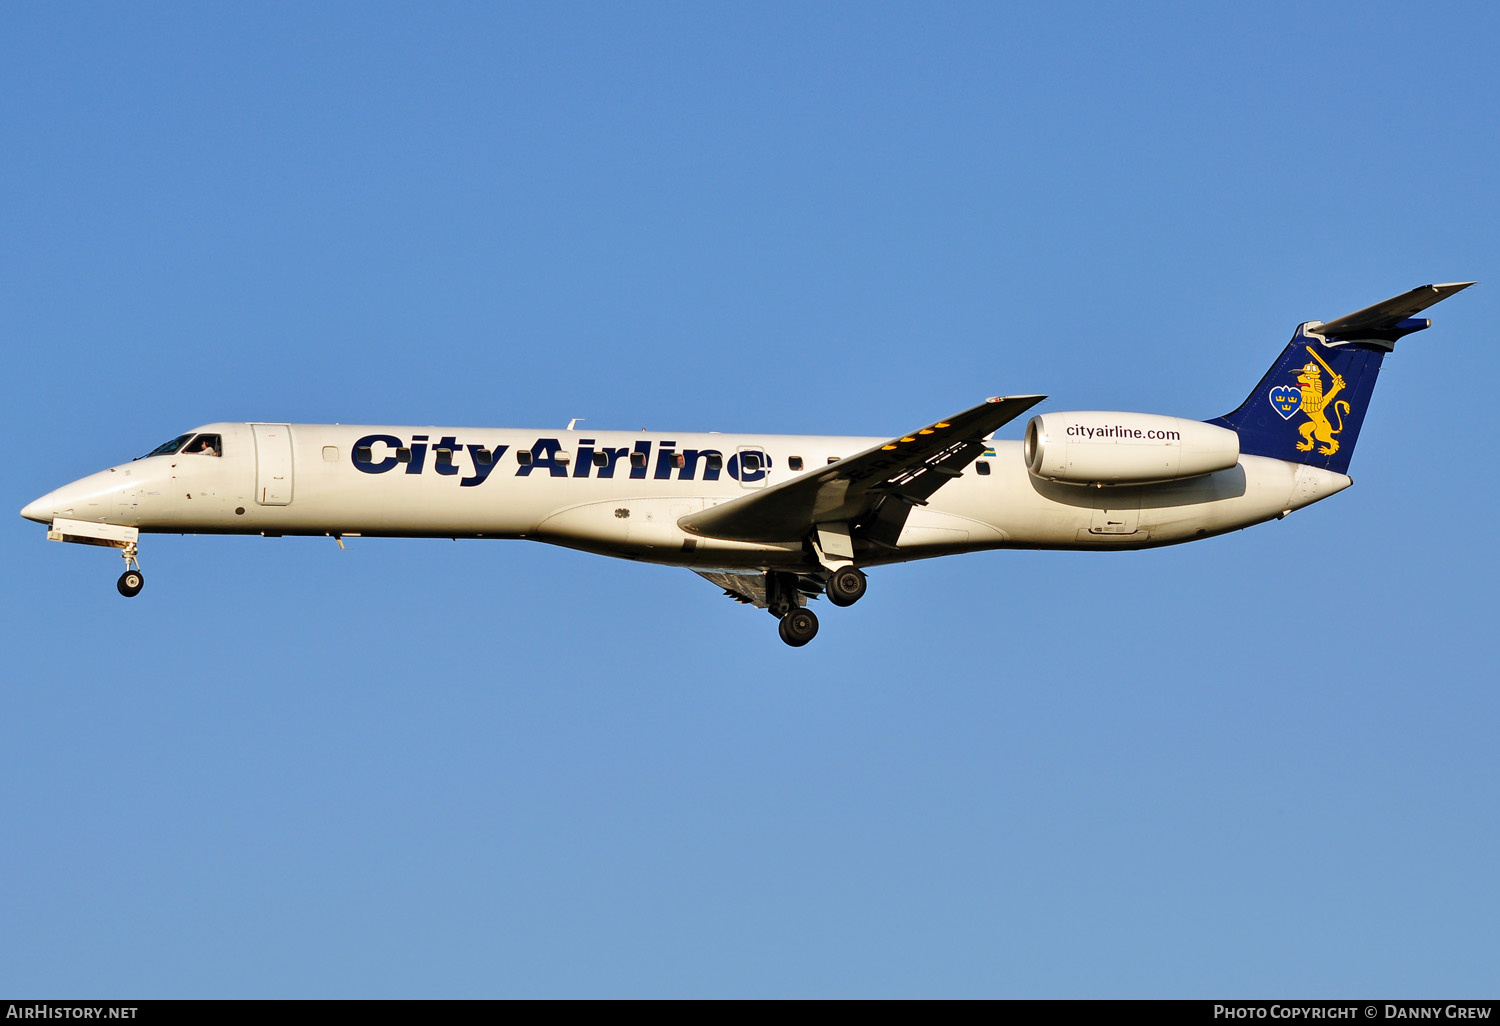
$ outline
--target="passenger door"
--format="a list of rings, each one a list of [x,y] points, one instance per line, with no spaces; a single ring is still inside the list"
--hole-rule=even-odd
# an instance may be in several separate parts
[[[291,504],[293,493],[293,456],[289,424],[253,424],[256,458],[256,502],[269,506]]]

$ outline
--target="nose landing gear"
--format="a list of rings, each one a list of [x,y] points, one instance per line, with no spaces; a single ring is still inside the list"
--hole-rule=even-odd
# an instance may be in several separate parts
[[[119,578],[117,582],[117,589],[122,596],[133,597],[143,589],[144,579],[139,567],[136,544],[132,542],[122,547],[122,556],[126,562],[127,569]]]
[[[94,522],[73,520],[59,517],[54,519],[48,530],[47,540],[119,548],[126,564],[126,570],[117,581],[117,589],[124,597],[133,597],[142,590],[144,580],[137,558],[137,541],[139,533],[137,527]]]

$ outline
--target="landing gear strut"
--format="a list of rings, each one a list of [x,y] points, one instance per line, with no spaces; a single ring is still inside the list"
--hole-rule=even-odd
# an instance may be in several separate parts
[[[125,560],[127,568],[117,581],[117,589],[124,597],[134,597],[142,590],[144,583],[144,577],[140,570],[137,558],[137,546],[132,542],[122,548],[122,556]]]

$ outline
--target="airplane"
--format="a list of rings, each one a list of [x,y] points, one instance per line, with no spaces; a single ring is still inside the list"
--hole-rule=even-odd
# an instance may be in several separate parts
[[[141,533],[300,535],[351,537],[524,538],[610,556],[692,569],[737,601],[770,611],[786,645],[803,647],[820,629],[809,601],[822,596],[839,608],[856,603],[867,591],[866,569],[893,563],[991,549],[1123,550],[1183,543],[1280,518],[1351,486],[1347,471],[1382,361],[1398,339],[1432,325],[1414,315],[1475,283],[1428,284],[1331,322],[1302,322],[1279,357],[1237,410],[1206,422],[1130,411],[1043,412],[1030,418],[1021,441],[994,440],[992,433],[1046,399],[1041,395],[1000,396],[893,438],[668,432],[544,430],[220,422],[191,429],[136,459],[77,480],[26,505],[21,516],[48,525],[47,539],[119,548],[127,566],[116,587],[127,598],[143,590],[137,544]]]

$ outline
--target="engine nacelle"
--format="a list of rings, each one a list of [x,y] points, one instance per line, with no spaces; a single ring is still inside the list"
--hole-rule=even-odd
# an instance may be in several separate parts
[[[1234,431],[1211,424],[1160,415],[1101,411],[1047,413],[1033,417],[1028,423],[1023,450],[1027,468],[1035,476],[1052,481],[1082,485],[1150,484],[1192,477],[1234,467],[1239,459],[1239,437]]]

